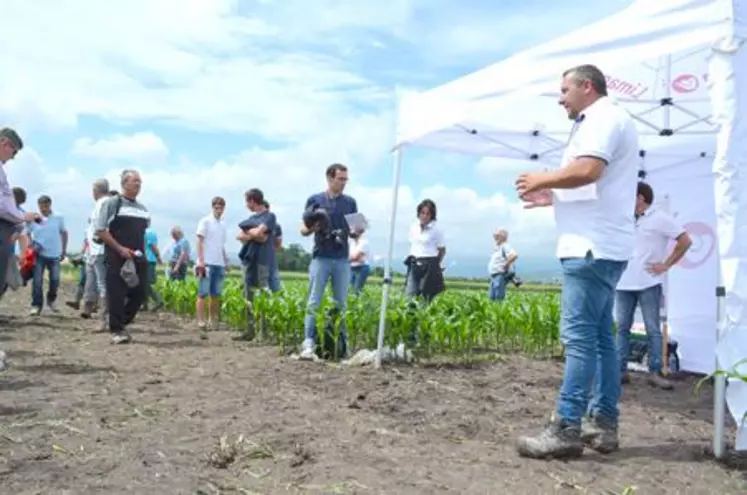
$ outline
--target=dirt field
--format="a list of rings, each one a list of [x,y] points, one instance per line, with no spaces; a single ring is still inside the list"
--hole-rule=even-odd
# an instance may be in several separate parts
[[[523,460],[514,455],[513,440],[518,433],[541,425],[553,406],[561,369],[560,363],[534,362],[515,357],[470,369],[421,368],[347,369],[280,358],[274,349],[235,345],[226,332],[212,333],[209,342],[201,341],[194,328],[171,316],[143,316],[132,329],[135,340],[130,346],[111,346],[106,335],[90,333],[90,325],[66,308],[61,314],[27,318],[28,298],[26,291],[8,295],[0,304],[0,345],[10,356],[10,369],[0,374],[0,491],[4,494],[230,494],[320,493],[341,494],[550,494],[554,493],[719,494],[746,493],[747,483],[738,461],[725,468],[709,460],[711,393],[707,385],[698,397],[692,394],[694,379],[678,381],[676,392],[653,391],[639,378],[624,391],[621,451],[605,458],[589,451],[582,460],[567,463]],[[228,445],[217,449],[222,436]]]

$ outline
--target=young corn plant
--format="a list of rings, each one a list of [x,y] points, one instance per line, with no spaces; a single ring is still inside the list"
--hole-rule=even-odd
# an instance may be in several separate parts
[[[538,357],[556,356],[561,352],[559,336],[560,303],[558,294],[550,292],[512,292],[500,303],[489,301],[483,291],[453,289],[443,293],[428,304],[411,302],[400,293],[391,294],[385,313],[385,345],[392,349],[402,342],[412,349],[416,357],[440,355],[460,360],[472,360],[477,352],[521,352]],[[375,349],[377,342],[382,292],[376,287],[370,286],[357,295],[351,293],[347,299],[346,311],[337,313],[330,293],[326,293],[315,315],[320,344],[330,352],[336,352],[342,321],[346,327],[348,338],[348,355],[362,348]],[[276,344],[282,353],[288,353],[299,348],[304,338],[304,324],[308,295],[308,284],[305,280],[284,281],[284,289],[279,292],[260,291],[255,295],[253,316],[258,330],[264,322],[266,343]],[[194,316],[198,282],[193,277],[178,283],[162,278],[157,281],[157,288],[163,296],[166,309],[188,317]],[[247,305],[241,280],[227,278],[222,297],[221,318],[224,323],[240,331],[247,326]]]

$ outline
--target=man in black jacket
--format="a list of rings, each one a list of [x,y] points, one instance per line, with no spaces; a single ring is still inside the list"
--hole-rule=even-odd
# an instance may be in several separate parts
[[[136,200],[141,188],[141,176],[136,170],[124,170],[121,176],[121,194],[107,198],[101,205],[99,215],[94,226],[96,239],[105,244],[106,286],[106,295],[109,313],[109,330],[112,336],[112,342],[116,344],[129,343],[132,338],[125,329],[126,325],[132,322],[145,298],[147,283],[147,261],[144,255],[145,247],[145,231],[150,223],[150,215],[146,208]],[[123,273],[123,268],[130,259],[134,262],[138,283],[128,283]]]

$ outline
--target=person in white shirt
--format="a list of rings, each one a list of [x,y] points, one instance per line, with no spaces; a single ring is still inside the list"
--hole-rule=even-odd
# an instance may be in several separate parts
[[[521,174],[516,181],[517,192],[527,208],[553,205],[558,234],[557,253],[563,272],[560,334],[565,352],[565,372],[554,415],[547,428],[537,435],[519,437],[517,448],[519,455],[541,459],[581,457],[586,444],[601,453],[608,453],[618,449],[618,404],[621,388],[620,368],[614,337],[613,309],[616,286],[634,250],[635,238],[634,210],[640,157],[637,129],[631,115],[607,97],[606,76],[594,65],[581,65],[563,73],[559,102],[574,123],[561,165],[557,170]],[[591,404],[588,399],[593,384],[593,396]]]
[[[493,235],[495,243],[495,247],[488,264],[488,273],[490,278],[489,293],[489,299],[492,301],[503,301],[506,296],[506,288],[511,276],[515,273],[515,269],[514,264],[518,257],[517,253],[507,242],[508,238],[508,234],[507,230],[502,228],[495,231]]]
[[[350,233],[350,240],[349,244],[350,253],[349,257],[350,261],[351,271],[350,287],[355,295],[359,294],[363,289],[370,273],[370,246],[365,234],[366,230],[365,228]]]
[[[225,248],[227,240],[226,226],[222,219],[225,209],[225,200],[221,197],[215,197],[212,201],[212,212],[199,221],[197,229],[197,262],[195,271],[199,279],[199,285],[197,303],[197,317],[198,327],[203,331],[202,338],[206,337],[205,331],[208,325],[213,328],[218,324],[220,315],[220,298],[228,264],[228,259]],[[210,298],[208,323],[205,322],[205,300],[208,296]]]
[[[431,199],[426,199],[417,204],[417,220],[412,224],[409,232],[410,252],[405,262],[407,266],[406,295],[411,298],[420,298],[427,302],[431,301],[434,297],[445,290],[443,271],[441,265],[446,252],[444,235],[437,223],[437,209],[435,204]]]
[[[618,328],[617,341],[623,384],[629,381],[627,370],[628,357],[630,350],[630,332],[633,322],[636,306],[640,306],[648,341],[648,361],[649,370],[648,381],[651,385],[667,390],[673,389],[673,384],[662,375],[662,360],[663,346],[660,319],[662,295],[662,276],[683,257],[692,244],[689,235],[673,216],[660,209],[653,207],[654,193],[650,185],[639,181],[637,188],[637,196],[635,206],[636,228],[636,242],[634,254],[620,280],[617,286],[615,309]],[[677,240],[672,252],[667,255],[667,245],[672,240]]]
[[[105,246],[96,235],[95,223],[100,213],[101,206],[111,195],[109,182],[106,178],[95,180],[92,186],[92,194],[95,202],[94,207],[89,217],[86,233],[86,281],[84,289],[83,306],[80,316],[85,319],[90,318],[93,312],[99,307],[99,331],[106,331],[108,327],[108,318],[106,288],[106,265]]]

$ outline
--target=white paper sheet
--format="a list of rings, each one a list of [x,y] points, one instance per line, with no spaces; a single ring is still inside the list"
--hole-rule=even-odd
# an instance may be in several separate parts
[[[365,230],[368,226],[368,222],[365,216],[361,213],[355,213],[351,214],[345,215],[345,218],[351,231],[361,230]]]
[[[572,189],[552,189],[556,199],[561,202],[574,202],[596,200],[597,198],[597,193],[596,184],[592,183],[587,185]]]

